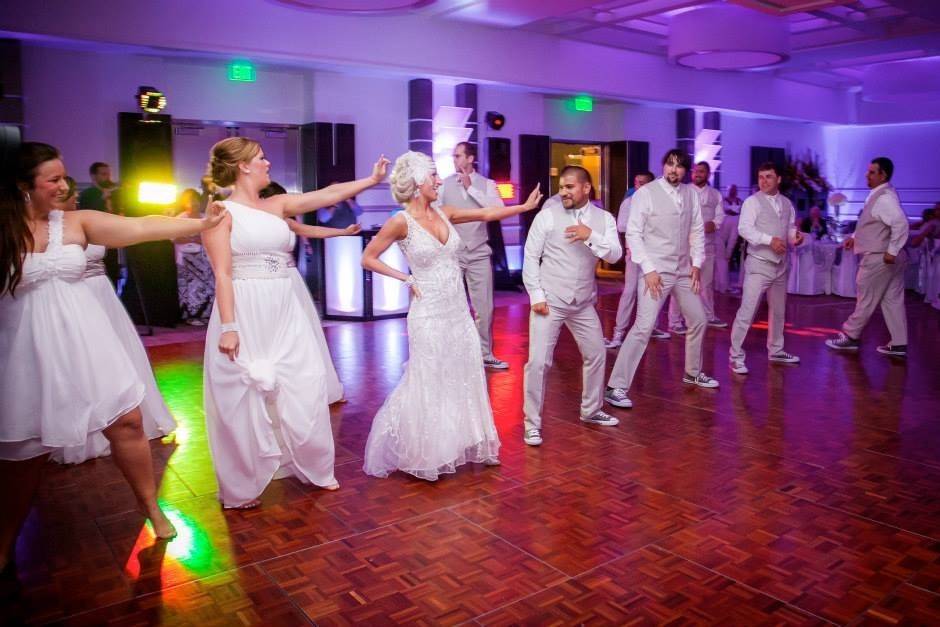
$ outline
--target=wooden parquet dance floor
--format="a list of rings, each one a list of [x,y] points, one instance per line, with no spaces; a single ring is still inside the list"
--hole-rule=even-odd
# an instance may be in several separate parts
[[[150,349],[158,381],[181,426],[174,437],[152,443],[163,501],[181,534],[173,542],[156,545],[135,509],[132,495],[111,460],[101,459],[73,467],[51,466],[17,549],[20,587],[3,591],[0,621],[11,624],[118,625],[489,625],[764,624],[940,625],[940,313],[908,295],[911,344],[907,362],[875,353],[887,334],[877,313],[859,354],[835,354],[822,344],[848,314],[855,301],[828,297],[789,297],[787,349],[803,358],[799,367],[767,363],[764,309],[747,340],[749,376],[735,376],[727,369],[728,330],[708,330],[704,369],[722,382],[719,390],[702,390],[681,384],[683,340],[651,341],[632,393],[633,410],[607,409],[622,420],[617,428],[586,426],[579,422],[580,360],[571,336],[563,332],[548,385],[543,447],[529,448],[522,443],[522,374],[527,352],[527,301],[521,293],[497,296],[496,350],[512,369],[488,374],[491,397],[503,445],[500,467],[467,466],[433,484],[398,474],[382,481],[363,475],[360,462],[372,417],[400,376],[407,349],[404,320],[330,326],[325,331],[349,401],[332,409],[340,490],[331,494],[288,479],[272,482],[257,511],[220,510],[202,415],[201,342],[168,343]],[[612,324],[618,296],[616,283],[605,283],[599,307],[606,328]],[[718,295],[719,314],[730,322],[738,304],[735,297]]]

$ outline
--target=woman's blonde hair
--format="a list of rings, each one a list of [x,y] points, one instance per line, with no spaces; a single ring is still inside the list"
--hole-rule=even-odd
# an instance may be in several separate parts
[[[424,183],[435,170],[434,162],[428,155],[418,152],[410,151],[399,156],[396,160],[389,178],[390,186],[394,200],[400,204],[405,204],[413,199],[419,186]]]
[[[215,184],[221,187],[228,187],[234,184],[237,177],[239,164],[250,162],[261,150],[260,144],[253,140],[242,137],[231,137],[215,143],[210,151],[210,159],[207,169],[207,173]]]

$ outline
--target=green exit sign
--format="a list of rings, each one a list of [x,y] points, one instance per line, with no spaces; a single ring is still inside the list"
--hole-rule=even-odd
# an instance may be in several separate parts
[[[573,100],[574,108],[576,111],[589,112],[593,111],[593,97],[588,94],[577,94]]]
[[[235,61],[228,65],[228,78],[230,81],[243,82],[256,82],[256,69],[250,62],[244,61]]]

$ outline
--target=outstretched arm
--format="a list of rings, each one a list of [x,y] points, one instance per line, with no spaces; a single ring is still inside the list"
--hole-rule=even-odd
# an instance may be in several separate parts
[[[498,206],[479,208],[472,208],[462,209],[448,206],[440,207],[450,221],[455,224],[478,221],[486,222],[499,220],[537,208],[542,198],[539,185],[537,185],[524,204],[505,207]]]
[[[112,248],[121,248],[145,242],[183,238],[196,235],[219,224],[227,212],[222,202],[216,202],[207,207],[205,218],[200,219],[178,218],[155,215],[132,218],[91,210],[80,210],[75,212],[89,242]]]
[[[303,224],[293,219],[287,219],[288,227],[297,235],[309,238],[319,239],[323,239],[341,236],[355,235],[361,232],[361,225],[355,224],[349,226],[341,229],[337,228],[309,225]]]
[[[379,183],[385,178],[389,161],[383,154],[373,167],[372,174],[368,177],[349,182],[334,184],[322,189],[301,194],[288,194],[271,197],[268,202],[280,204],[280,208],[284,217],[291,217],[336,204],[353,196]]]

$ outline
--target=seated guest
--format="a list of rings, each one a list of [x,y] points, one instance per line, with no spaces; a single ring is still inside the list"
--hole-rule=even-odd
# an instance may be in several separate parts
[[[205,326],[210,314],[215,295],[215,279],[204,248],[199,237],[195,236],[175,240],[178,290],[182,319],[188,324],[196,326]],[[203,203],[202,195],[195,189],[187,188],[180,195],[178,205],[172,210],[175,217],[192,218],[201,218]]]
[[[917,247],[923,244],[926,240],[928,243],[928,248],[933,248],[934,243],[940,236],[940,201],[932,208],[925,209],[922,213],[922,221],[918,229],[910,234],[909,245],[913,247]]]
[[[821,209],[817,206],[812,206],[809,211],[809,215],[803,219],[799,226],[801,232],[812,234],[816,240],[822,239],[828,236],[828,230],[826,220],[822,217]]]

